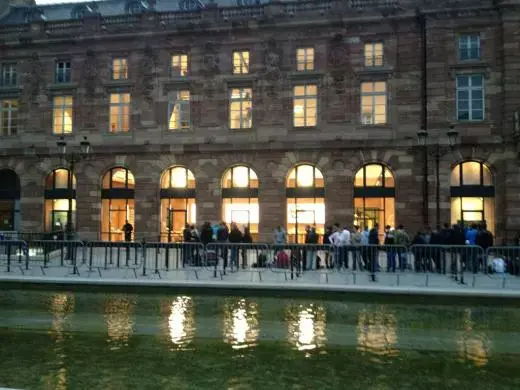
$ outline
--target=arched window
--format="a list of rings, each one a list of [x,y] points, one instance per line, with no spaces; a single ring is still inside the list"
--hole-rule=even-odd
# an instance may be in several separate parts
[[[495,218],[495,209],[494,200],[495,192],[493,175],[489,168],[484,163],[475,161],[467,161],[459,164],[454,167],[451,174],[451,185],[450,189],[451,197],[451,220],[452,224],[461,223],[468,225],[485,222],[489,230],[494,232]]]
[[[196,224],[195,181],[193,173],[184,167],[177,166],[169,168],[162,174],[160,195],[161,199],[161,241],[171,242],[183,240],[183,230],[186,224]]]
[[[21,189],[19,177],[13,170],[7,169],[0,169],[0,231],[18,231],[20,227],[20,203]]]
[[[256,173],[250,168],[240,164],[229,169],[224,174],[222,180],[222,204],[223,220],[228,224],[235,222],[243,232],[246,226],[255,240],[257,239],[259,222],[259,213],[258,192],[259,182]]]
[[[324,234],[325,214],[324,189],[324,177],[320,170],[312,165],[303,164],[295,167],[291,170],[288,176],[286,186],[287,208],[287,229],[288,237],[290,242],[305,243],[306,226],[316,227],[316,232],[320,235]]]
[[[102,197],[101,224],[101,239],[107,241],[121,241],[125,239],[123,228],[127,220],[134,228],[135,200],[135,180],[133,175],[130,170],[122,167],[115,167],[108,170],[103,177],[101,197]],[[134,239],[135,229],[131,235]]]
[[[58,231],[65,231],[70,223],[70,228],[74,229],[76,222],[76,179],[69,169],[59,168],[52,171],[47,177],[45,183],[45,231],[49,232]]]
[[[395,182],[394,177],[390,170],[385,166],[381,164],[367,164],[356,173],[354,183],[354,225],[359,226],[362,230],[365,228],[371,229],[376,223],[379,225],[379,231],[380,235],[384,235],[384,227],[388,225],[395,228]]]

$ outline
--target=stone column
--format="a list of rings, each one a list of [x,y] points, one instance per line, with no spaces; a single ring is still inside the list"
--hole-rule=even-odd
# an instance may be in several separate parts
[[[160,173],[155,166],[155,160],[159,157],[149,156],[148,159],[143,158],[136,161],[135,166],[138,172],[134,172],[135,178],[135,214],[134,241],[140,241],[144,238],[147,241],[156,241],[160,240],[160,194],[159,190],[160,186]]]
[[[99,170],[94,167],[91,162],[83,162],[78,164],[75,174],[77,183],[76,194],[76,230],[79,238],[85,240],[100,240],[101,224],[101,178]]]
[[[218,167],[217,159],[211,159],[207,160],[203,159],[198,159],[198,169],[194,172],[196,179],[196,195],[197,217],[197,224],[200,225],[206,222],[214,223],[222,220],[222,211],[220,185],[220,173]]]
[[[25,174],[19,176],[21,187],[20,210],[20,231],[29,233],[40,233],[44,231],[44,219],[43,215],[44,207],[44,180],[42,180],[41,171],[38,169],[32,171],[27,169]],[[27,162],[28,167],[32,162]]]
[[[281,226],[286,229],[287,214],[286,197],[284,178],[276,174],[278,172],[273,172],[274,176],[265,176],[260,184],[259,193],[259,208],[260,212],[259,237],[258,241],[260,242],[273,243],[273,231],[277,226]]]
[[[332,164],[332,169],[328,171],[325,177],[325,209],[326,219],[325,224],[326,226],[338,223],[343,226],[352,226],[354,218],[353,191],[353,177],[355,173],[350,169],[346,167],[342,161],[337,161]]]

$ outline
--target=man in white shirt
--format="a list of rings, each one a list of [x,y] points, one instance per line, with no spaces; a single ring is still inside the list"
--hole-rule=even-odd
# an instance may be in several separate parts
[[[335,261],[337,258],[337,267],[340,268],[343,264],[347,270],[348,268],[348,248],[347,248],[350,244],[350,232],[346,226],[341,230],[338,223],[335,226],[335,232],[329,237],[330,243],[334,246],[335,250]]]
[[[492,268],[492,273],[502,274],[505,273],[506,269],[505,261],[501,258],[497,257],[492,260],[491,270]]]

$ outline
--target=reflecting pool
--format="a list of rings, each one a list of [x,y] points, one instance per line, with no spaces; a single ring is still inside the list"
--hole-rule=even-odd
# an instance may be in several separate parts
[[[204,295],[152,295],[19,291],[0,291],[0,387],[25,389],[338,389],[520,389],[520,308],[506,307],[409,304],[345,301],[242,297],[219,297]]]

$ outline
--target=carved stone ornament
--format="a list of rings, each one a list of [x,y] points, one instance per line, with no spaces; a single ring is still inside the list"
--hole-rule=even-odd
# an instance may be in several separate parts
[[[273,37],[267,42],[264,56],[265,74],[265,78],[269,80],[278,80],[281,76],[281,63],[282,53],[280,48],[278,47]]]
[[[139,67],[139,91],[143,98],[145,102],[149,104],[153,104],[153,97],[154,81],[155,65],[156,61],[155,54],[150,46],[146,46],[144,50],[143,56],[140,62]]]
[[[330,67],[334,69],[339,69],[347,67],[348,63],[348,52],[346,44],[343,41],[342,35],[338,34],[330,41],[329,48],[330,46],[328,59]]]
[[[41,93],[43,82],[43,66],[40,59],[38,53],[34,52],[31,57],[29,61],[28,73],[26,75],[24,90],[26,91],[26,100],[29,105],[38,105],[38,97]]]
[[[204,46],[204,72],[206,77],[212,77],[216,75],[220,74],[220,63],[218,55],[217,44],[213,42],[207,42]]]
[[[95,53],[91,50],[87,50],[85,61],[83,67],[82,81],[84,86],[85,92],[86,97],[90,98],[94,97],[97,83],[98,79],[98,66],[97,59]]]

